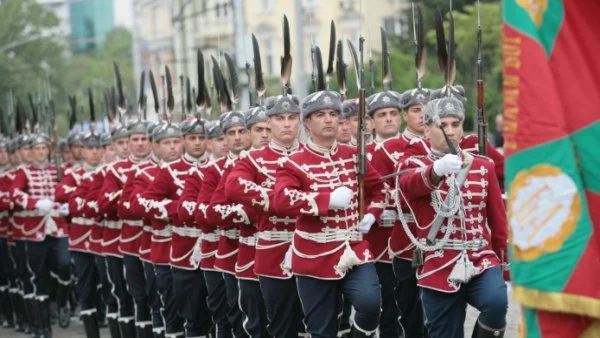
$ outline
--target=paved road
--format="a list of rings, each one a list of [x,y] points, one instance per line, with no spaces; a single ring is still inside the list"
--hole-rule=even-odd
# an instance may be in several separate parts
[[[68,329],[65,330],[57,327],[53,329],[53,336],[59,338],[85,338],[84,328],[81,322],[73,317],[71,325]],[[507,330],[505,336],[507,338],[517,338],[517,328],[520,312],[516,303],[510,301],[509,312],[507,318]],[[473,326],[477,318],[477,311],[470,306],[467,311],[467,318],[465,322],[465,338],[470,338]],[[0,337],[5,338],[26,338],[26,335],[17,333],[12,330],[4,329],[0,328]],[[108,338],[109,334],[107,329],[101,329],[101,337]]]

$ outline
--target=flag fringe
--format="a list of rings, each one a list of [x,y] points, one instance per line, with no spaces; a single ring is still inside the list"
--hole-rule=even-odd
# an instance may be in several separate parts
[[[600,319],[600,299],[578,295],[569,294],[557,292],[548,292],[532,289],[517,285],[513,285],[513,299],[522,305],[530,308],[556,312],[562,312],[566,313],[586,316],[598,319]],[[599,326],[596,330],[600,330]]]

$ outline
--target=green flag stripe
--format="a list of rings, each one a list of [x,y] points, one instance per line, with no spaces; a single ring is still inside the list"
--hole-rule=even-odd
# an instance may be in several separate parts
[[[600,177],[599,173],[600,163],[600,150],[597,145],[600,144],[600,121],[598,121],[572,134],[571,138],[576,151],[578,155],[577,158],[579,167],[585,188],[596,193],[600,193]]]

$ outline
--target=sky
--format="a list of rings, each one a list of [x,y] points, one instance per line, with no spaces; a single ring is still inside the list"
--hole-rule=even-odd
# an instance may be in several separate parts
[[[131,29],[132,25],[132,16],[133,11],[132,4],[133,0],[113,0],[114,2],[113,6],[114,10],[114,20],[116,26],[122,26]]]

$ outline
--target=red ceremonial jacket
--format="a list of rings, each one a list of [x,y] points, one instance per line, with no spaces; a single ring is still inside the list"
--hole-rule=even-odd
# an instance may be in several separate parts
[[[4,166],[6,167],[0,168],[0,238],[5,238],[6,240],[9,236],[10,222],[10,213],[12,209],[12,203],[10,197],[10,186],[13,179],[14,181],[14,175],[12,174],[9,166]]]
[[[152,224],[152,234],[151,257],[153,264],[168,264],[186,269],[194,269],[189,260],[199,233],[198,229],[184,227],[179,220],[178,209],[179,201],[184,189],[186,180],[193,172],[197,165],[197,160],[186,154],[174,162],[162,164],[149,187],[139,196],[138,201],[144,208],[145,214]]]
[[[123,195],[125,185],[135,172],[135,168],[142,160],[130,156],[129,158],[111,163],[105,167],[105,174],[101,189],[98,195],[98,202],[99,212],[107,224],[104,228],[103,235],[103,252],[108,255],[119,257],[124,253],[137,255],[138,243],[133,243],[139,236],[136,231],[141,230],[141,226],[137,227],[129,223],[127,218],[120,217],[119,212],[119,204],[120,200]],[[123,243],[132,244],[135,248],[135,253],[129,251],[123,250]]]
[[[474,155],[473,160],[461,190],[463,201],[461,211],[463,216],[453,216],[450,224],[446,219],[437,235],[436,240],[442,239],[447,231],[451,231],[448,242],[439,250],[424,252],[424,264],[417,269],[417,282],[419,286],[444,292],[457,292],[460,288],[461,284],[447,280],[466,242],[472,248],[467,250],[469,258],[480,273],[491,267],[500,265],[499,257],[506,255],[508,234],[507,221],[500,188],[495,171],[495,162],[488,158]],[[447,196],[448,186],[444,179],[437,188],[431,181],[431,172],[435,159],[440,158],[431,152],[428,156],[410,157],[400,166],[400,170],[411,169],[416,170],[400,177],[400,188],[411,206],[418,226],[415,236],[420,239],[426,238],[436,213],[432,206],[432,192],[437,191],[443,199]],[[464,223],[465,240],[461,229],[461,223]]]
[[[248,207],[237,203],[232,203],[228,199],[225,193],[226,182],[235,165],[240,159],[230,152],[223,167],[223,173],[218,185],[213,194],[210,203],[207,214],[207,219],[210,224],[214,224],[218,226],[220,234],[217,252],[215,258],[215,268],[226,273],[237,275],[236,263],[237,263],[240,241],[247,243],[251,243],[254,230],[250,229],[257,221],[257,214],[254,209]],[[253,271],[242,268],[239,272],[245,279],[257,279]],[[252,253],[252,257],[247,257],[243,259],[250,262],[255,258]],[[244,238],[240,231],[243,226],[244,233]]]
[[[58,209],[59,205],[55,202],[54,209],[48,214],[44,214],[35,209],[36,202],[41,199],[55,200],[55,189],[58,183],[56,167],[50,164],[36,165],[22,165],[15,173],[15,177],[11,185],[10,191],[11,201],[21,210],[14,212],[13,223],[19,234],[19,239],[33,241],[43,241],[47,235],[54,237],[68,237],[68,226],[66,220],[58,215]]]
[[[238,276],[251,277],[252,270],[258,275],[266,276],[272,278],[287,279],[292,278],[292,272],[283,266],[284,259],[292,241],[295,226],[296,218],[275,213],[273,207],[273,188],[275,184],[275,176],[277,169],[284,160],[302,146],[297,144],[290,149],[285,149],[272,141],[268,146],[248,152],[240,159],[227,179],[226,188],[226,193],[229,200],[255,209],[259,213],[258,230],[254,225],[241,225],[241,238],[250,238],[251,240],[240,241],[236,271]]]
[[[182,242],[178,245],[182,248],[176,248],[172,245],[171,260],[171,265],[182,269],[195,270],[199,268],[199,262],[192,262],[191,257],[196,244],[201,253],[201,242],[197,244],[197,241],[202,241],[202,233],[200,227],[196,222],[195,218],[197,213],[202,213],[198,208],[197,200],[202,186],[203,176],[199,167],[193,166],[190,173],[186,178],[182,194],[178,202],[178,217],[182,228],[186,229],[191,234],[195,232],[195,240],[190,240],[194,236],[186,237],[186,245]]]
[[[196,202],[198,210],[195,217],[196,224],[200,227],[202,234],[200,267],[202,270],[217,271],[215,267],[215,261],[220,235],[219,229],[216,224],[212,223],[212,219],[217,218],[214,216],[210,217],[212,210],[210,206],[211,199],[216,189],[223,174],[224,166],[229,158],[226,156],[210,162],[205,166],[200,169],[200,175],[203,179]]]
[[[92,244],[90,240],[93,226],[95,222],[95,215],[91,215],[86,205],[86,194],[90,183],[89,179],[84,182],[84,176],[87,170],[82,166],[68,167],[64,172],[64,175],[56,190],[56,201],[60,203],[68,203],[69,207],[70,224],[69,237],[69,250],[90,253]]]
[[[275,212],[285,215],[297,216],[295,233],[293,240],[293,252],[291,268],[293,273],[323,279],[342,279],[350,268],[355,265],[373,261],[374,257],[367,242],[356,228],[358,224],[358,202],[355,194],[348,209],[329,210],[329,203],[331,192],[341,186],[346,186],[354,191],[358,190],[357,171],[357,150],[354,146],[334,144],[330,150],[315,145],[310,139],[306,146],[289,157],[277,171],[273,197]],[[365,213],[371,213],[378,219],[384,207],[383,181],[368,162],[364,183],[365,199]]]

